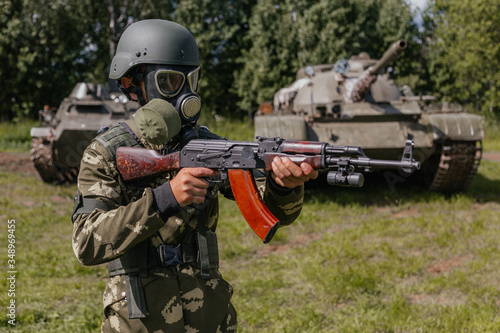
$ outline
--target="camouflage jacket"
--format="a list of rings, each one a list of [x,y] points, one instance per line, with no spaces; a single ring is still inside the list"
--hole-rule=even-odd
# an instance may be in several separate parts
[[[108,148],[111,140],[111,146],[126,144],[154,148],[142,139],[129,135],[124,142],[122,137],[113,137],[114,132],[124,132],[122,128],[115,127],[97,137],[84,152],[78,178],[77,206],[90,202],[90,209],[77,210],[73,217],[73,251],[83,265],[93,265],[109,262],[114,263],[136,252],[145,242],[156,247],[162,244],[173,245],[184,243],[197,227],[197,219],[192,208],[180,208],[171,192],[160,195],[154,191],[174,177],[174,173],[135,182],[125,183],[117,170],[115,160]],[[111,275],[103,295],[104,320],[102,326],[102,332],[134,332],[151,331],[188,332],[236,332],[236,312],[231,304],[232,288],[221,276],[217,268],[210,268],[210,279],[200,277],[200,269],[190,265],[177,265],[166,267],[148,265],[147,274],[140,277],[126,274]],[[292,223],[300,213],[303,199],[303,186],[292,189],[281,188],[263,174],[256,181],[263,200],[272,213],[285,225]],[[209,230],[215,231],[218,217],[218,195],[214,194],[203,210],[205,224]],[[171,203],[167,210],[159,210],[158,200],[164,200]],[[134,299],[137,289],[144,296],[142,301]],[[222,193],[231,199],[231,189],[223,189]],[[130,132],[135,132],[133,122],[128,122]]]

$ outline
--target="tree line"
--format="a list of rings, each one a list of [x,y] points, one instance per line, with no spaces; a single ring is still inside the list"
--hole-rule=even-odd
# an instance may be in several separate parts
[[[276,90],[293,82],[298,69],[311,64],[332,63],[339,59],[365,52],[378,59],[388,46],[399,39],[407,39],[408,47],[395,65],[398,85],[408,85],[416,94],[432,94],[443,100],[461,103],[473,111],[488,115],[500,115],[500,42],[500,3],[483,0],[431,0],[423,15],[423,23],[420,27],[414,22],[412,9],[405,0],[152,0],[145,1],[119,0],[94,1],[88,0],[5,0],[0,5],[0,75],[2,82],[0,93],[0,120],[9,120],[35,117],[43,105],[57,106],[71,91],[77,82],[107,83],[108,67],[120,36],[126,27],[134,21],[151,18],[168,19],[184,25],[193,33],[199,46],[202,66],[200,92],[205,113],[242,118],[256,110],[260,103],[271,100]]]

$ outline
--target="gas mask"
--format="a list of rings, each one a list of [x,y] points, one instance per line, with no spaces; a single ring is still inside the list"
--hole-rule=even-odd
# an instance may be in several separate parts
[[[156,98],[166,100],[174,106],[179,114],[183,124],[187,124],[194,125],[199,118],[201,110],[201,99],[196,93],[198,89],[198,85],[200,74],[200,67],[173,65],[146,65],[146,70],[144,74],[144,82],[148,100],[150,101]]]

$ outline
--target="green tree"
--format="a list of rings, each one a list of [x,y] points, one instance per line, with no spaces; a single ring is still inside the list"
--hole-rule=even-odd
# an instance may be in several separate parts
[[[244,38],[248,30],[248,19],[256,0],[241,0],[237,1],[219,0],[151,0],[146,2],[106,0],[109,14],[110,40],[109,48],[111,58],[114,54],[114,50],[121,34],[128,25],[137,20],[153,18],[160,18],[174,21],[187,27],[193,34],[198,44],[202,71],[199,94],[202,98],[204,113],[213,114],[217,113],[231,116],[235,116],[236,103],[239,97],[231,91],[234,79],[232,73],[242,66],[235,61],[240,55],[243,49],[247,48]]]
[[[228,116],[242,116],[236,112],[238,97],[232,90],[234,82],[234,73],[242,67],[242,63],[237,61],[244,50],[248,48],[250,43],[245,37],[249,28],[248,20],[251,15],[251,10],[257,0],[241,0],[237,1],[219,0],[183,0],[178,2],[172,19],[188,28],[194,35],[199,46],[202,70],[199,93],[202,98],[204,112],[212,115],[216,113]]]
[[[19,72],[15,70],[18,58],[17,54],[21,46],[21,40],[25,39],[26,32],[22,27],[22,16],[23,0],[13,0],[11,1],[5,1],[0,4],[0,64],[0,76],[3,82],[0,92],[0,120],[4,121],[15,117],[16,110],[14,106],[16,102],[15,97],[19,88],[17,84]]]
[[[238,97],[230,90],[233,84],[233,72],[242,66],[236,60],[249,43],[243,39],[248,30],[248,18],[256,0],[231,1],[185,0],[151,0],[147,1],[107,0],[103,3],[89,0],[74,1],[54,0],[7,0],[0,4],[0,55],[2,62],[0,73],[7,83],[1,93],[0,116],[4,119],[11,119],[17,116],[34,116],[44,104],[55,106],[71,91],[76,82],[85,81],[102,83],[107,82],[107,68],[116,49],[116,45],[122,33],[128,25],[138,20],[153,18],[169,19],[184,25],[192,31],[200,47],[203,74],[200,88],[205,112],[211,113],[234,114]]]
[[[158,0],[140,1],[118,0],[106,0],[107,18],[109,33],[106,37],[109,44],[110,61],[115,54],[117,44],[121,35],[128,25],[136,21],[146,19],[160,18],[165,19],[172,20],[173,13],[177,5],[175,1],[171,0]],[[106,22],[106,17],[104,17],[102,22]]]
[[[428,46],[430,50],[428,60],[430,67],[433,85],[443,99],[460,103],[487,114],[494,112],[499,116],[500,112],[500,7],[499,1],[473,0],[437,0],[432,2],[427,14]]]
[[[250,20],[250,30],[245,40],[252,45],[249,49],[245,49],[238,60],[244,66],[237,74],[235,85],[233,89],[240,99],[238,104],[240,108],[248,112],[255,108],[256,103],[265,101],[270,99],[279,86],[289,83],[290,74],[298,67],[297,52],[299,45],[295,36],[297,32],[297,27],[294,23],[293,6],[290,1],[272,1],[260,1],[255,8]]]
[[[249,112],[255,111],[259,103],[270,100],[279,88],[291,84],[298,69],[309,64],[331,63],[339,59],[365,51],[375,58],[379,57],[391,43],[401,38],[405,38],[413,45],[412,37],[416,30],[409,6],[402,0],[346,0],[330,1],[324,0],[314,1],[298,0],[278,1],[260,0],[256,6],[250,22],[251,27],[247,38],[253,42],[251,48],[243,53],[244,68],[238,73],[235,88],[241,100],[238,106]],[[410,62],[411,57],[407,55],[406,62]],[[405,67],[411,69],[410,64]]]
[[[33,115],[45,104],[56,105],[70,92],[76,82],[88,79],[102,80],[104,76],[94,74],[102,71],[106,65],[100,60],[107,57],[107,51],[100,47],[98,42],[104,28],[95,18],[106,13],[93,1],[64,1],[42,0],[34,1],[4,1],[2,11],[7,13],[6,22],[1,24],[0,53],[4,61],[0,67],[0,75],[5,79],[2,91],[2,102],[0,111],[3,119]]]

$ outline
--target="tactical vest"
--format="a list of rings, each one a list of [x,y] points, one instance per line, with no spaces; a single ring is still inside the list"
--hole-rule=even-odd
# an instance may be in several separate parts
[[[104,146],[112,158],[116,161],[116,151],[120,146],[140,147],[144,147],[140,141],[129,127],[129,126],[124,123],[120,123],[120,124],[106,130],[101,134],[93,139]],[[101,210],[108,211],[110,210],[108,206],[101,201],[93,199],[83,198],[79,190],[78,189],[75,198],[74,197],[75,203],[72,218],[73,222],[78,214],[91,214],[96,208]]]
[[[113,127],[109,129],[100,135],[95,138],[94,140],[100,143],[105,147],[112,158],[116,161],[116,152],[118,148],[123,146],[132,147],[144,147],[140,141],[135,134],[126,123],[120,122],[119,125]]]

